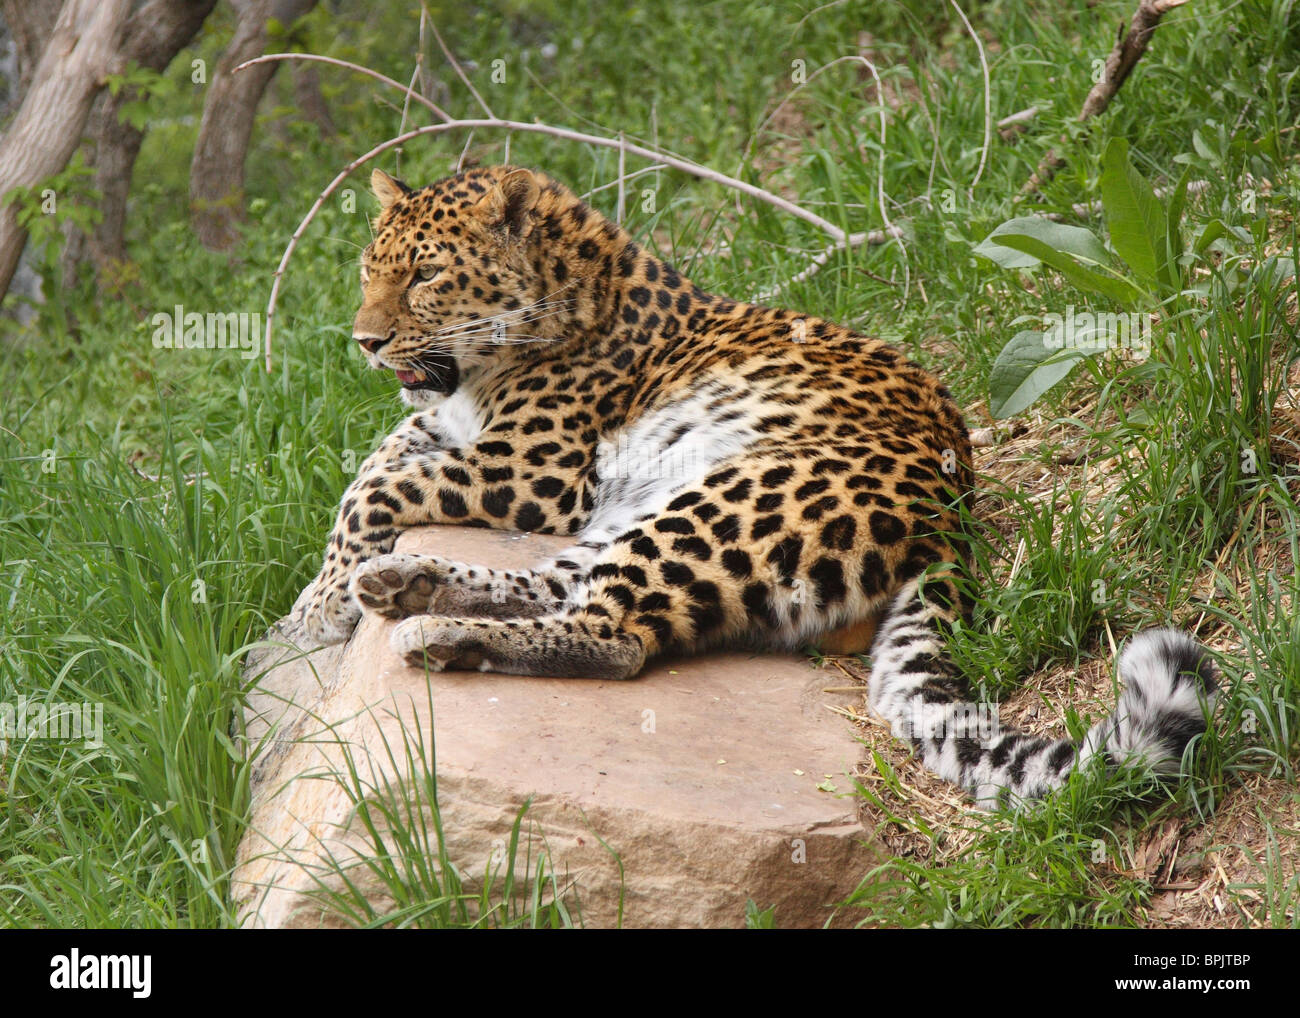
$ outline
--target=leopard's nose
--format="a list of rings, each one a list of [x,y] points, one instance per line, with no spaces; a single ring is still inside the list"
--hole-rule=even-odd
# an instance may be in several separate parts
[[[390,341],[389,337],[385,337],[366,335],[354,335],[354,339],[369,353],[375,353]]]

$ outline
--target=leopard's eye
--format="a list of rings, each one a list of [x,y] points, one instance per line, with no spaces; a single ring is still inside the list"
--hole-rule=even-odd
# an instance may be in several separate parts
[[[418,281],[428,281],[436,277],[440,271],[440,267],[431,263],[427,263],[419,266],[416,271],[416,277]]]

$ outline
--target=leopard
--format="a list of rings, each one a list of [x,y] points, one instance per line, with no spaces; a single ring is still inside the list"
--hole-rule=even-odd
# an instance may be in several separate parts
[[[1175,774],[1191,741],[1204,732],[1218,689],[1217,665],[1203,644],[1175,628],[1151,629],[1131,636],[1116,665],[1124,686],[1114,709],[1077,740],[1034,735],[1009,726],[972,725],[976,695],[952,652],[953,627],[973,625],[966,536],[975,479],[968,425],[947,387],[899,348],[819,317],[709,294],[566,186],[539,169],[481,165],[417,189],[376,168],[369,181],[380,208],[360,260],[361,302],[351,334],[371,369],[393,372],[409,416],[367,458],[343,494],[319,573],[300,598],[302,628],[321,645],[345,641],[365,612],[391,621],[391,648],[412,668],[606,680],[632,680],[650,660],[725,648],[870,654],[866,701],[930,770],[988,809],[1039,801],[1091,762]],[[401,531],[427,524],[449,524],[568,536],[572,546],[530,569],[499,569],[392,550]]]

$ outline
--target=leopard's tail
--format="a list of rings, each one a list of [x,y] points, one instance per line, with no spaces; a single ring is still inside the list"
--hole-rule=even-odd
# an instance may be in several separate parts
[[[970,791],[982,806],[1013,805],[1040,798],[1066,782],[1071,771],[1101,754],[1110,766],[1145,766],[1158,773],[1176,773],[1189,740],[1204,731],[1218,690],[1215,666],[1207,650],[1186,634],[1172,629],[1147,630],[1132,637],[1119,659],[1119,674],[1125,685],[1114,713],[1093,726],[1081,742],[1033,736],[998,724],[996,708],[974,702],[948,654],[944,632],[951,615],[942,605],[926,598],[914,579],[898,593],[884,617],[874,645],[869,694],[872,707],[889,722],[897,736],[910,740],[928,769]]]

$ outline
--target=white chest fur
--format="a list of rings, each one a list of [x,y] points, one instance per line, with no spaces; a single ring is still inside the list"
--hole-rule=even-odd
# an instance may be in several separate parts
[[[595,507],[581,536],[584,541],[604,543],[633,526],[641,517],[661,511],[678,491],[704,478],[716,465],[741,453],[754,442],[758,434],[753,426],[757,407],[748,406],[746,399],[732,400],[730,387],[714,382],[637,419],[633,424],[605,437],[597,447],[597,471],[600,478]]]
[[[465,449],[477,442],[484,426],[484,415],[476,400],[476,393],[466,387],[453,392],[436,410],[436,419],[440,433],[445,436],[448,448]]]

